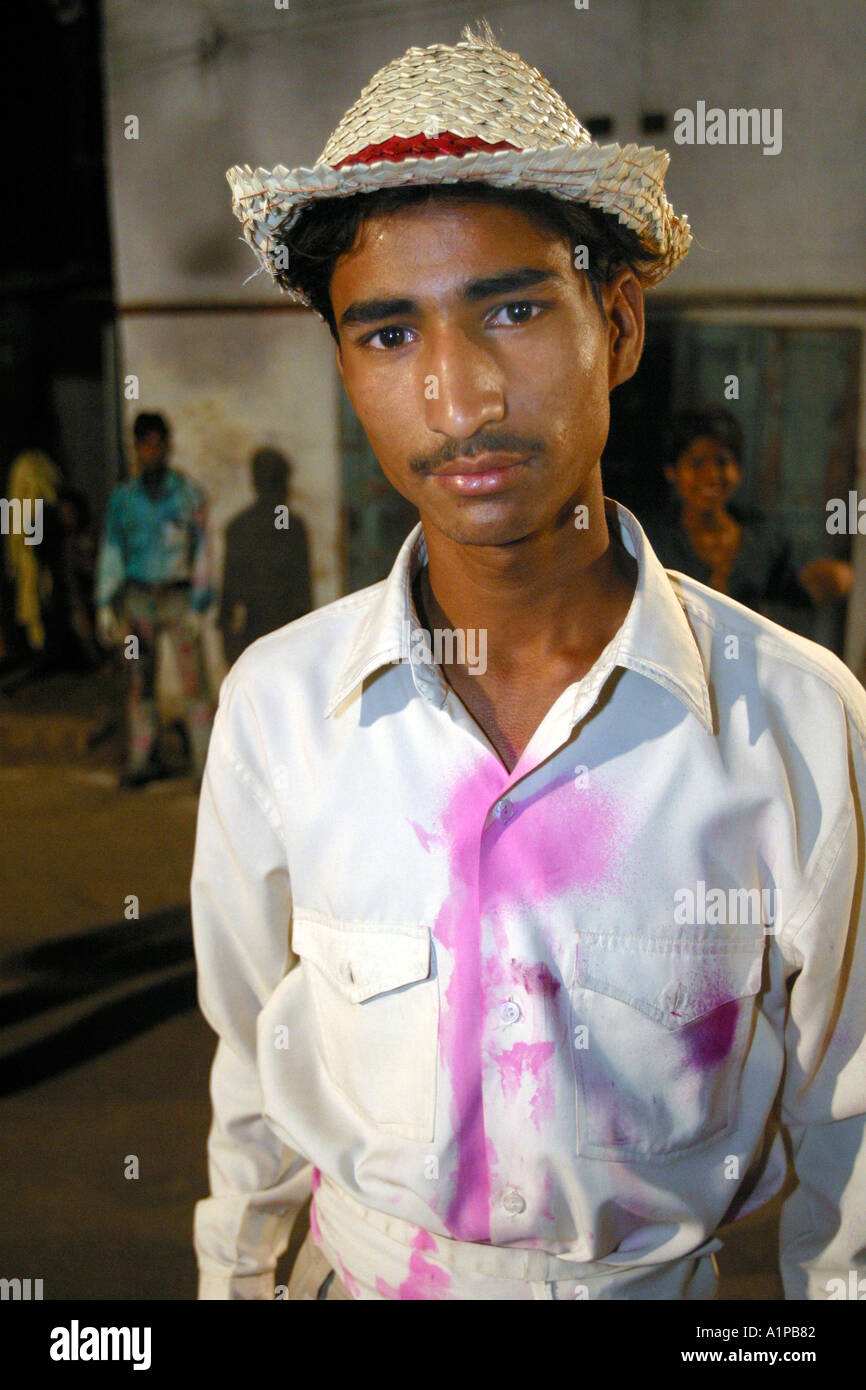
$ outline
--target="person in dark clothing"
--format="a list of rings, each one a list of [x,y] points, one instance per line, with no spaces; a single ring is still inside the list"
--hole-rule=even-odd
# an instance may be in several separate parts
[[[231,521],[226,529],[225,568],[219,620],[227,662],[232,665],[243,650],[256,639],[308,613],[312,607],[311,584],[307,533],[303,520],[294,512],[289,519],[288,498],[292,465],[280,451],[267,447],[257,450],[252,459],[252,477],[258,500]]]
[[[780,602],[797,609],[845,598],[851,587],[854,572],[846,562],[830,558],[816,559],[797,570],[791,540],[776,519],[732,500],[742,476],[743,435],[736,418],[721,408],[684,413],[673,420],[669,455],[673,460],[664,471],[673,491],[667,506],[640,518],[651,545],[666,568],[680,571],[758,611],[768,602]]]

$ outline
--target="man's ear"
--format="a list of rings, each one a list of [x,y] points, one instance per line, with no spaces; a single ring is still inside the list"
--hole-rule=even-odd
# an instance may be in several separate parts
[[[635,274],[629,267],[623,265],[603,288],[602,296],[609,327],[609,389],[631,378],[637,370],[643,348],[645,329],[643,291]]]
[[[340,372],[341,378],[343,378],[344,374],[343,364],[340,344],[338,339],[334,339],[335,353],[335,358],[338,371]]]

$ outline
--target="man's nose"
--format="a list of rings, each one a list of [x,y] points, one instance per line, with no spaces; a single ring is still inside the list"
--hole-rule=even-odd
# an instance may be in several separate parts
[[[486,424],[503,420],[506,413],[505,389],[501,371],[489,349],[455,325],[448,325],[430,335],[424,368],[424,390],[425,422],[431,431],[458,438],[469,438]]]

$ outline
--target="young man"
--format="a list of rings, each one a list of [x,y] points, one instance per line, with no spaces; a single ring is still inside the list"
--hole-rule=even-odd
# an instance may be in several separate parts
[[[290,1298],[431,1299],[707,1299],[715,1294],[717,1227],[777,1193],[786,1173],[784,1142],[773,1115],[778,1092],[800,1182],[785,1208],[782,1260],[788,1295],[827,1298],[865,1249],[866,951],[861,928],[864,695],[840,661],[699,584],[664,571],[632,515],[601,495],[609,391],[637,369],[643,338],[643,285],[662,278],[688,250],[688,230],[663,197],[664,154],[596,147],[539,74],[483,37],[460,43],[410,52],[378,74],[340,125],[314,171],[231,171],[238,215],[266,264],[330,322],[344,384],[386,475],[421,513],[387,580],[309,615],[248,648],[224,684],[203,788],[192,887],[202,1009],[220,1037],[212,1076],[211,1193],[195,1213],[202,1298],[268,1298],[293,1219],[312,1187],[311,1227],[288,1289]]]
[[[141,412],[134,422],[133,433],[138,475],[115,489],[109,501],[98,564],[96,594],[98,632],[105,645],[121,644],[128,635],[137,638],[137,648],[127,655],[128,697],[128,763],[120,785],[137,789],[162,773],[155,756],[158,727],[156,700],[158,642],[164,631],[173,645],[182,681],[193,773],[198,783],[203,773],[213,711],[201,646],[203,615],[213,602],[208,571],[207,508],[204,491],[168,465],[170,437],[167,423],[160,414]]]

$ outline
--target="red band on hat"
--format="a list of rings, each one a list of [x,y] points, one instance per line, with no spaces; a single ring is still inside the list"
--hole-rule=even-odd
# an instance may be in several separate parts
[[[489,143],[477,137],[462,137],[446,131],[432,139],[422,134],[411,137],[392,137],[382,144],[370,145],[340,161],[334,168],[338,169],[357,164],[371,164],[383,160],[399,162],[407,158],[433,158],[439,155],[459,155],[476,151],[491,152],[501,150],[515,150],[521,148],[505,141]]]

